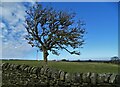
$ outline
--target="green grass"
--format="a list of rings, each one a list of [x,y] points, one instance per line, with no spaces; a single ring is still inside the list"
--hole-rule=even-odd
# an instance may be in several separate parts
[[[84,72],[89,72],[104,73],[118,73],[118,65],[114,64],[109,64],[111,63],[107,64],[109,63],[94,63],[90,62],[92,63],[88,62],[57,62],[49,61],[48,64],[48,66],[54,68],[62,70],[70,73],[81,72],[86,73]],[[6,60],[2,61],[3,63],[6,62],[16,64],[26,64],[32,66],[43,66],[44,64],[44,62],[42,61],[28,60]]]

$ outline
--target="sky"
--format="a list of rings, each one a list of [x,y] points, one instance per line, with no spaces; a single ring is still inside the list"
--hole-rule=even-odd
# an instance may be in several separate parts
[[[86,25],[84,26],[86,29],[87,33],[84,38],[85,38],[85,43],[83,47],[79,49],[81,53],[81,55],[79,56],[75,55],[71,55],[65,51],[60,51],[61,54],[58,56],[56,56],[50,53],[50,54],[48,57],[49,60],[59,60],[63,59],[74,60],[86,60],[90,59],[95,60],[109,60],[111,57],[119,55],[118,54],[118,3],[116,2],[70,2],[54,2],[49,3],[45,2],[44,3],[40,3],[44,6],[49,5],[47,6],[51,6],[57,10],[72,11],[76,12],[76,19],[81,19],[85,21]],[[33,48],[29,45],[28,45],[26,40],[23,38],[26,33],[26,31],[24,27],[25,13],[25,9],[26,11],[29,7],[30,6],[34,4],[32,1],[32,3],[14,2],[3,2],[5,3],[0,3],[0,9],[2,9],[2,12],[0,13],[1,25],[1,33],[0,38],[2,42],[2,51],[2,59],[11,59],[9,58],[16,59],[32,59],[36,60],[37,48]],[[41,61],[43,58],[42,53],[40,52],[38,52],[38,57]],[[16,37],[18,38],[13,38]]]

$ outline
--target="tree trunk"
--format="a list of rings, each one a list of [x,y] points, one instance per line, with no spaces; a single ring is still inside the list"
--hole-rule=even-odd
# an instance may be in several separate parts
[[[44,49],[43,51],[43,55],[45,64],[47,64],[47,56],[49,55],[47,51],[47,50]]]

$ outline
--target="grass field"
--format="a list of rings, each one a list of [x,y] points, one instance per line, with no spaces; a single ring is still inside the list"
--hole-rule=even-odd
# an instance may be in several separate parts
[[[107,64],[109,63],[97,63],[93,62],[95,63],[89,62],[59,62],[49,61],[48,64],[48,66],[53,68],[60,69],[64,71],[72,73],[77,72],[89,72],[104,73],[118,73],[118,65],[114,64],[109,64],[111,63]],[[1,62],[5,63],[6,62],[16,64],[26,64],[32,66],[43,66],[44,64],[44,62],[43,61],[29,60],[4,60]]]

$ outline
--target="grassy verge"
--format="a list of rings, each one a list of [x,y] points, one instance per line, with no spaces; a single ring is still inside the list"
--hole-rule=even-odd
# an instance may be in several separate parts
[[[48,66],[53,68],[60,69],[64,71],[72,73],[79,72],[84,72],[82,73],[89,72],[104,73],[118,73],[118,65],[114,64],[109,64],[111,63],[107,64],[109,63],[97,63],[93,62],[95,63],[91,62],[93,63],[89,62],[59,62],[49,61],[48,64]],[[2,61],[3,63],[6,62],[16,64],[26,64],[32,66],[43,66],[44,64],[44,62],[43,61],[29,60],[6,60]]]

